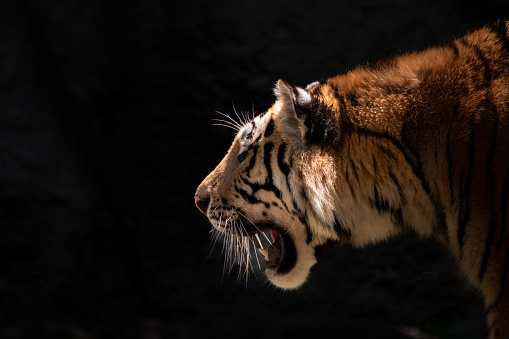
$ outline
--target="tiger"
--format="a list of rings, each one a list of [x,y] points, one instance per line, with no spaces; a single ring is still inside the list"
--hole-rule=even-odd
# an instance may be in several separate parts
[[[484,302],[490,339],[509,338],[509,111],[509,22],[500,20],[446,44],[396,56],[376,63],[361,65],[343,74],[302,87],[278,79],[274,91],[277,100],[264,112],[239,122],[232,118],[223,122],[236,130],[236,136],[226,155],[217,166],[200,184],[194,196],[196,206],[209,219],[216,238],[223,236],[227,254],[249,266],[254,257],[265,263],[264,274],[273,285],[286,290],[298,289],[306,282],[311,268],[327,248],[346,245],[360,248],[381,242],[408,230],[422,237],[434,239],[450,253],[468,284],[478,290]],[[261,243],[260,236],[270,243],[258,253],[248,248]]]

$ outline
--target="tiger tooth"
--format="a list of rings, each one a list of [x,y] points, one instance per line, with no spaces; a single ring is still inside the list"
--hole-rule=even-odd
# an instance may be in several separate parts
[[[262,244],[259,236],[257,232],[255,235],[257,240],[258,240],[258,242],[262,248]]]
[[[268,255],[268,249],[266,249],[258,248],[258,250],[264,257],[267,262],[269,260]]]

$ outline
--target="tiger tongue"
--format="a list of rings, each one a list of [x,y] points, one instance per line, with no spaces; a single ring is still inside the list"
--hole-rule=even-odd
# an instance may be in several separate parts
[[[279,231],[272,229],[270,229],[270,233],[273,241],[273,243],[277,243],[279,241],[280,235]]]
[[[268,255],[267,257],[268,259],[266,263],[266,268],[276,268],[280,265],[279,264],[281,256],[281,244],[279,241],[278,243],[274,243],[271,247],[268,248]]]

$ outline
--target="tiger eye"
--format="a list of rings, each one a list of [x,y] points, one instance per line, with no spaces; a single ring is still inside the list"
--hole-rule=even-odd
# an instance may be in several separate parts
[[[248,151],[246,151],[242,152],[242,153],[238,155],[237,160],[238,158],[239,163],[243,163],[246,159],[248,155]]]

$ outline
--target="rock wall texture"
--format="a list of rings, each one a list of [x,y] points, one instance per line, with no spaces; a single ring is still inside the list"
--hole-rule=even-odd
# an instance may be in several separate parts
[[[233,102],[237,110],[262,112],[273,102],[272,88],[279,77],[298,85],[339,74],[361,64],[409,51],[446,43],[509,13],[505,2],[389,0],[297,1],[218,1],[5,0],[0,3],[0,338],[184,338],[219,335],[226,338],[337,336],[343,338],[484,338],[487,333],[481,301],[465,287],[448,256],[441,250],[410,235],[362,251],[349,248],[333,249],[313,271],[312,281],[298,292],[284,294],[267,285],[261,276],[237,280],[236,272],[224,275],[220,248],[210,246],[208,221],[194,208],[193,197],[197,185],[227,151],[233,131],[212,125],[216,110],[233,113]]]

